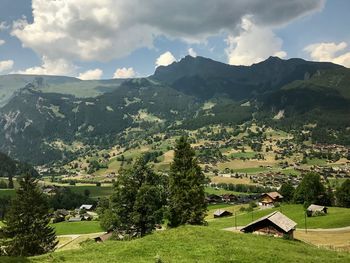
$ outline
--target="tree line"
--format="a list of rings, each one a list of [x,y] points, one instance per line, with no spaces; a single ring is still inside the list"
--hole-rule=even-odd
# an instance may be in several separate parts
[[[114,192],[110,199],[99,200],[98,211],[102,228],[108,231],[113,231],[117,232],[119,237],[124,238],[141,237],[150,233],[157,227],[159,227],[166,218],[169,227],[176,227],[185,224],[205,224],[206,207],[204,186],[207,181],[195,157],[195,152],[191,147],[187,137],[181,137],[177,142],[174,153],[174,159],[168,175],[156,173],[148,164],[149,158],[142,157],[135,162],[131,168],[121,170],[117,181],[114,187]]]
[[[167,219],[169,227],[176,227],[186,224],[205,224],[206,208],[204,186],[206,181],[205,177],[195,157],[195,153],[186,137],[181,137],[176,143],[174,160],[168,175],[155,173],[149,165],[146,158],[142,157],[137,160],[131,168],[122,170],[114,188],[114,192],[110,199],[100,199],[98,210],[102,227],[109,231],[113,231],[125,239],[136,237],[142,237],[149,234]],[[19,186],[4,219],[4,226],[0,230],[0,255],[17,256],[30,256],[42,254],[52,251],[57,244],[55,231],[49,224],[51,219],[49,211],[50,207],[50,202],[39,186],[37,180],[28,173],[18,180]],[[60,208],[65,198],[63,193],[58,193],[51,203]]]
[[[334,195],[332,187],[325,187],[321,180],[321,177],[316,173],[307,173],[303,178],[299,185],[295,189],[291,183],[286,183],[282,185],[279,191],[283,196],[283,201],[290,202],[299,204],[303,204],[305,208],[311,204],[315,204],[327,206],[331,206],[336,205],[342,207],[350,208],[350,179],[346,179],[336,190]]]

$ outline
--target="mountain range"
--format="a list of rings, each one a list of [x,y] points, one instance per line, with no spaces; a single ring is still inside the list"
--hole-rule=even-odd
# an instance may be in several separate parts
[[[301,130],[308,126],[312,127],[313,139],[319,142],[331,142],[350,145],[350,69],[331,63],[311,62],[300,59],[283,60],[272,56],[265,61],[249,66],[233,66],[202,57],[187,57],[168,66],[159,66],[153,75],[146,78],[119,80],[121,79],[85,81],[76,78],[56,76],[0,75],[0,151],[20,160],[37,164],[43,164],[54,161],[67,159],[88,147],[105,147],[121,142],[120,134],[124,134],[131,129],[141,129],[148,133],[184,129],[196,129],[207,125],[220,124],[236,125],[251,120],[282,129],[292,130]]]

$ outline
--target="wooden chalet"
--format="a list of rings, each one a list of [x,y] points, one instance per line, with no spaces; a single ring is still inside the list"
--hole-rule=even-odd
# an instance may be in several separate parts
[[[214,218],[218,218],[228,216],[232,216],[232,213],[226,210],[220,209],[219,209],[215,211],[213,215],[214,215]]]
[[[289,236],[288,237],[293,239],[293,234],[295,230],[297,224],[289,218],[284,215],[278,211],[276,211],[255,221],[242,228],[241,231],[245,233],[252,233],[266,235],[271,235],[277,237]]]
[[[236,196],[232,194],[223,194],[222,196],[222,200],[227,203],[231,203],[236,201],[238,200],[237,196]]]
[[[276,202],[280,202],[283,198],[283,196],[277,192],[271,192],[269,193],[264,193],[261,195],[259,205],[265,207],[273,207]]]
[[[222,197],[218,195],[212,194],[208,194],[210,195],[207,195],[205,199],[207,203],[218,203],[222,202]]]
[[[313,204],[312,204],[307,208],[306,212],[308,217],[322,215],[328,214],[327,213],[328,208],[327,207]]]

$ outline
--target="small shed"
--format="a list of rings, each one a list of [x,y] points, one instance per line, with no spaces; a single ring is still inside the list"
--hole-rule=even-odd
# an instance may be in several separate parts
[[[293,234],[295,230],[297,224],[292,220],[280,212],[276,211],[268,215],[260,218],[249,224],[241,229],[242,232],[247,233],[252,233],[268,235],[272,235],[278,237],[288,236],[289,238],[293,238]]]
[[[327,207],[313,204],[312,204],[307,208],[306,213],[307,211],[307,215],[308,217],[322,215],[328,214],[327,213],[328,208]]]
[[[72,217],[68,219],[68,222],[78,222],[82,221],[82,217],[78,216],[79,217]]]
[[[94,237],[95,242],[105,242],[105,241],[110,239],[112,237],[113,233],[112,231],[105,233],[95,238]]]
[[[215,211],[214,214],[214,218],[216,218],[228,216],[232,216],[232,213],[226,210],[220,209],[219,209]]]

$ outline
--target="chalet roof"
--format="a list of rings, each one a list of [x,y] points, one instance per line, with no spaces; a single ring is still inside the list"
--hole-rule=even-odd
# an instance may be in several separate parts
[[[243,228],[242,229],[244,232],[244,229],[248,228],[262,221],[267,220],[271,222],[276,225],[283,230],[283,231],[288,232],[293,229],[294,229],[297,224],[292,220],[280,212],[278,211],[276,211],[266,216],[260,218],[249,224]]]
[[[65,216],[69,215],[69,212],[65,209],[57,209],[56,211],[57,213]]]
[[[70,217],[68,221],[71,222],[77,222],[82,221],[82,218],[80,217],[71,217],[71,219]]]
[[[214,212],[214,216],[219,216],[225,213],[232,213],[226,210],[220,209],[219,209]]]
[[[95,241],[99,241],[103,242],[111,238],[113,234],[113,232],[109,232],[102,234],[102,235],[95,238]]]
[[[318,205],[312,204],[307,208],[307,211],[311,211],[314,212],[318,211],[322,211],[327,207]]]
[[[277,192],[268,192],[270,193],[265,193],[261,195],[267,195],[273,199],[275,199],[279,198],[279,199],[283,198],[283,196]]]
[[[92,205],[82,204],[84,205],[81,205],[79,209],[82,209],[89,210],[94,206]]]

